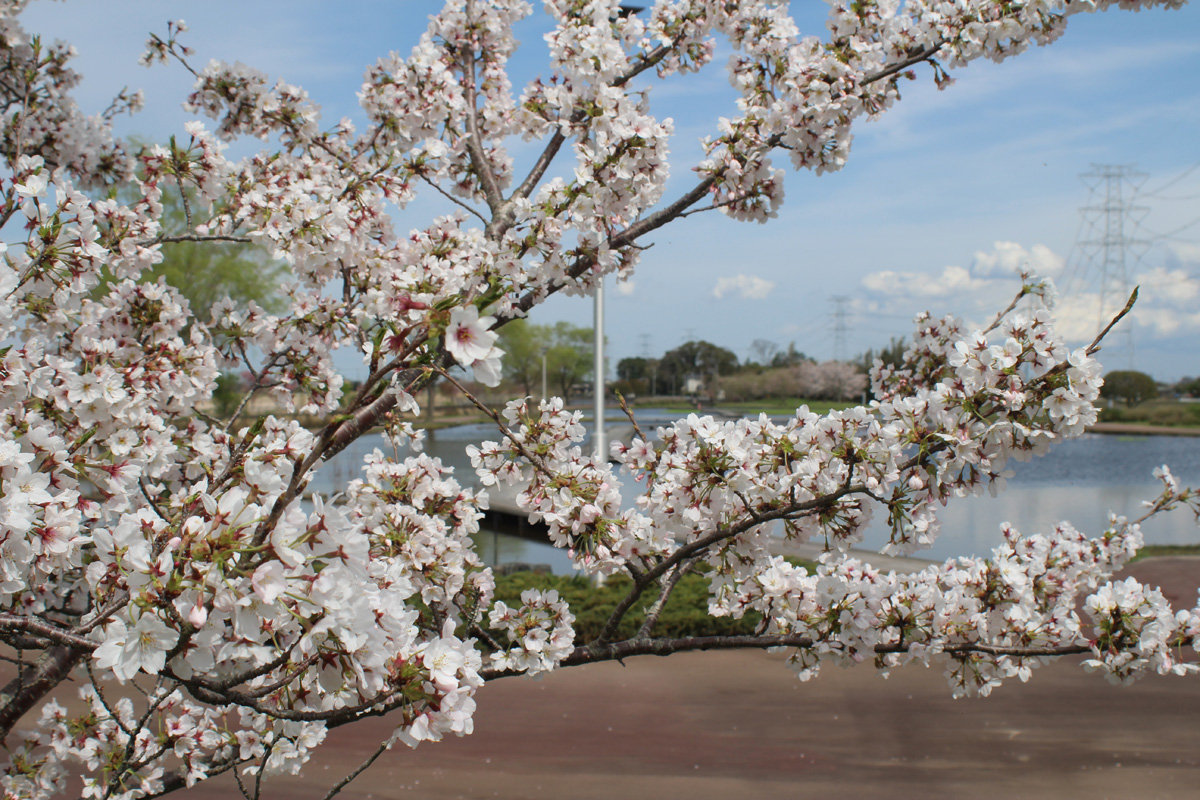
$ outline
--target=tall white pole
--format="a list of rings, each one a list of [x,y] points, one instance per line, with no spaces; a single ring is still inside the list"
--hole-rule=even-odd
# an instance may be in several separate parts
[[[608,458],[604,424],[605,412],[604,329],[603,286],[603,277],[600,277],[596,287],[594,297],[594,428],[593,439],[595,447],[594,452],[598,461],[606,462]]]

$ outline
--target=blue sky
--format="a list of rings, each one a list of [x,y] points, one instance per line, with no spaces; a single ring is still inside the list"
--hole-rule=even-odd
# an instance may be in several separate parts
[[[1078,342],[1094,334],[1097,312],[1096,266],[1076,240],[1094,238],[1079,209],[1103,201],[1103,184],[1080,178],[1095,164],[1135,165],[1141,174],[1133,204],[1145,209],[1127,233],[1142,242],[1126,258],[1130,280],[1143,286],[1131,337],[1118,335],[1103,355],[1114,369],[1133,365],[1163,380],[1200,374],[1200,167],[1200,35],[1200,8],[1110,13],[1075,16],[1062,40],[1001,63],[977,63],[955,73],[956,84],[939,93],[928,69],[920,69],[897,106],[877,120],[859,126],[847,168],[826,176],[790,172],[780,216],[764,225],[734,222],[715,213],[695,215],[661,230],[629,285],[608,284],[608,333],[612,359],[662,351],[701,337],[748,357],[752,340],[765,339],[824,359],[834,355],[832,296],[846,296],[846,351],[852,355],[907,333],[913,313],[925,309],[982,321],[1016,290],[1011,268],[1023,263],[1065,279],[1064,330]],[[135,64],[149,31],[163,33],[167,19],[186,18],[197,66],[212,58],[239,60],[308,90],[329,124],[343,116],[362,122],[356,98],[365,67],[392,50],[407,55],[437,4],[415,0],[329,3],[312,0],[189,3],[164,0],[34,3],[24,19],[27,29],[74,43],[85,81],[76,96],[87,111],[100,111],[122,85],[146,90],[147,110],[120,123],[120,133],[159,138],[181,132],[188,117],[179,107],[190,87],[189,75],[177,65],[146,70]],[[698,138],[713,131],[716,117],[733,112],[732,98],[719,58],[707,71],[679,82],[657,82],[651,96],[656,115],[675,119],[672,184],[675,194],[688,186]],[[513,83],[547,72],[540,10],[517,31],[524,44]],[[562,297],[533,313],[532,321],[590,323],[590,300]],[[802,34],[822,34],[823,2],[792,4]],[[399,226],[420,227],[448,207],[432,198],[408,207]],[[256,142],[232,148],[234,155],[253,152]],[[516,143],[517,160],[534,150]]]

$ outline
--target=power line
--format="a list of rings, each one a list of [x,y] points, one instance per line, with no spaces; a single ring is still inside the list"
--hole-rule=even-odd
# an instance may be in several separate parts
[[[1178,183],[1195,171],[1200,168],[1200,161],[1186,169],[1180,174],[1166,183],[1152,190],[1142,193],[1143,197],[1157,197],[1166,189]]]
[[[1173,238],[1175,234],[1179,233],[1200,223],[1200,217],[1199,217],[1164,234],[1156,234],[1152,237],[1154,241],[1164,240],[1168,240]]]

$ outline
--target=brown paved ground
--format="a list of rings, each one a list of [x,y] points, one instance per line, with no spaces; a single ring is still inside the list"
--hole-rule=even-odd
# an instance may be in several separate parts
[[[440,800],[447,798],[641,798],[693,800],[741,798],[1142,798],[1200,798],[1200,678],[1147,678],[1130,687],[1116,687],[1068,662],[1037,670],[1029,684],[1007,683],[986,700],[952,700],[943,677],[932,670],[904,669],[883,680],[869,668],[829,669],[813,682],[800,684],[773,654],[749,652],[683,655],[572,669],[535,681],[512,678],[481,690],[474,736],[387,753],[341,797]],[[383,736],[385,725],[362,726],[351,736],[335,735],[301,777],[274,779],[265,797],[317,798]],[[1193,605],[1200,580],[1200,559],[1166,558],[1139,562],[1130,570],[1145,582],[1162,585],[1177,604]],[[226,775],[181,796],[194,800],[233,796]]]

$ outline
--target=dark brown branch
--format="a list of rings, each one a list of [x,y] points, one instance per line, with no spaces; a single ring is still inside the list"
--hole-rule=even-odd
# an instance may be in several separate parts
[[[912,53],[905,59],[868,76],[859,85],[869,85],[873,83],[895,75],[916,64],[927,61],[935,55],[946,42],[940,41],[935,44],[929,45]]]
[[[26,632],[41,639],[66,647],[78,649],[89,653],[100,645],[96,642],[36,618],[10,614],[0,613],[0,631],[18,630]]]
[[[666,656],[681,652],[736,649],[767,649],[777,647],[788,647],[806,650],[812,649],[818,642],[807,636],[765,635],[743,635],[648,639],[632,639],[614,643],[576,647],[569,656],[559,663],[559,668],[608,661],[621,661],[626,658],[647,655]],[[1017,657],[1057,657],[1092,653],[1090,646],[1083,645],[1041,646],[991,645],[979,643],[946,644],[939,651],[956,658],[974,654]],[[872,651],[878,655],[898,654],[908,652],[912,643],[877,644]],[[485,681],[524,674],[509,670],[486,669],[479,672]]]
[[[348,723],[370,711],[387,707],[394,708],[398,697],[396,689],[387,689],[357,705],[325,710],[311,710],[301,711],[276,707],[270,704],[261,702],[248,694],[232,690],[217,692],[207,688],[200,681],[171,676],[173,680],[179,681],[198,702],[219,706],[232,705],[243,707],[275,719],[297,721],[326,721],[341,720]],[[399,696],[399,702],[405,702],[403,696]]]
[[[88,651],[74,647],[60,647],[50,648],[40,656],[31,670],[24,670],[19,676],[8,683],[0,693],[0,739],[5,738],[19,720],[51,691],[67,678],[74,667],[87,655]]]
[[[341,792],[341,790],[372,765],[390,746],[390,740],[384,740],[370,756],[366,759],[354,770],[348,774],[330,789],[328,793],[324,796],[323,800],[330,800]]]
[[[191,233],[187,234],[164,235],[136,242],[138,246],[151,246],[157,244],[187,242],[212,242],[253,243],[253,239],[249,236],[241,235],[211,234],[198,234]]]

